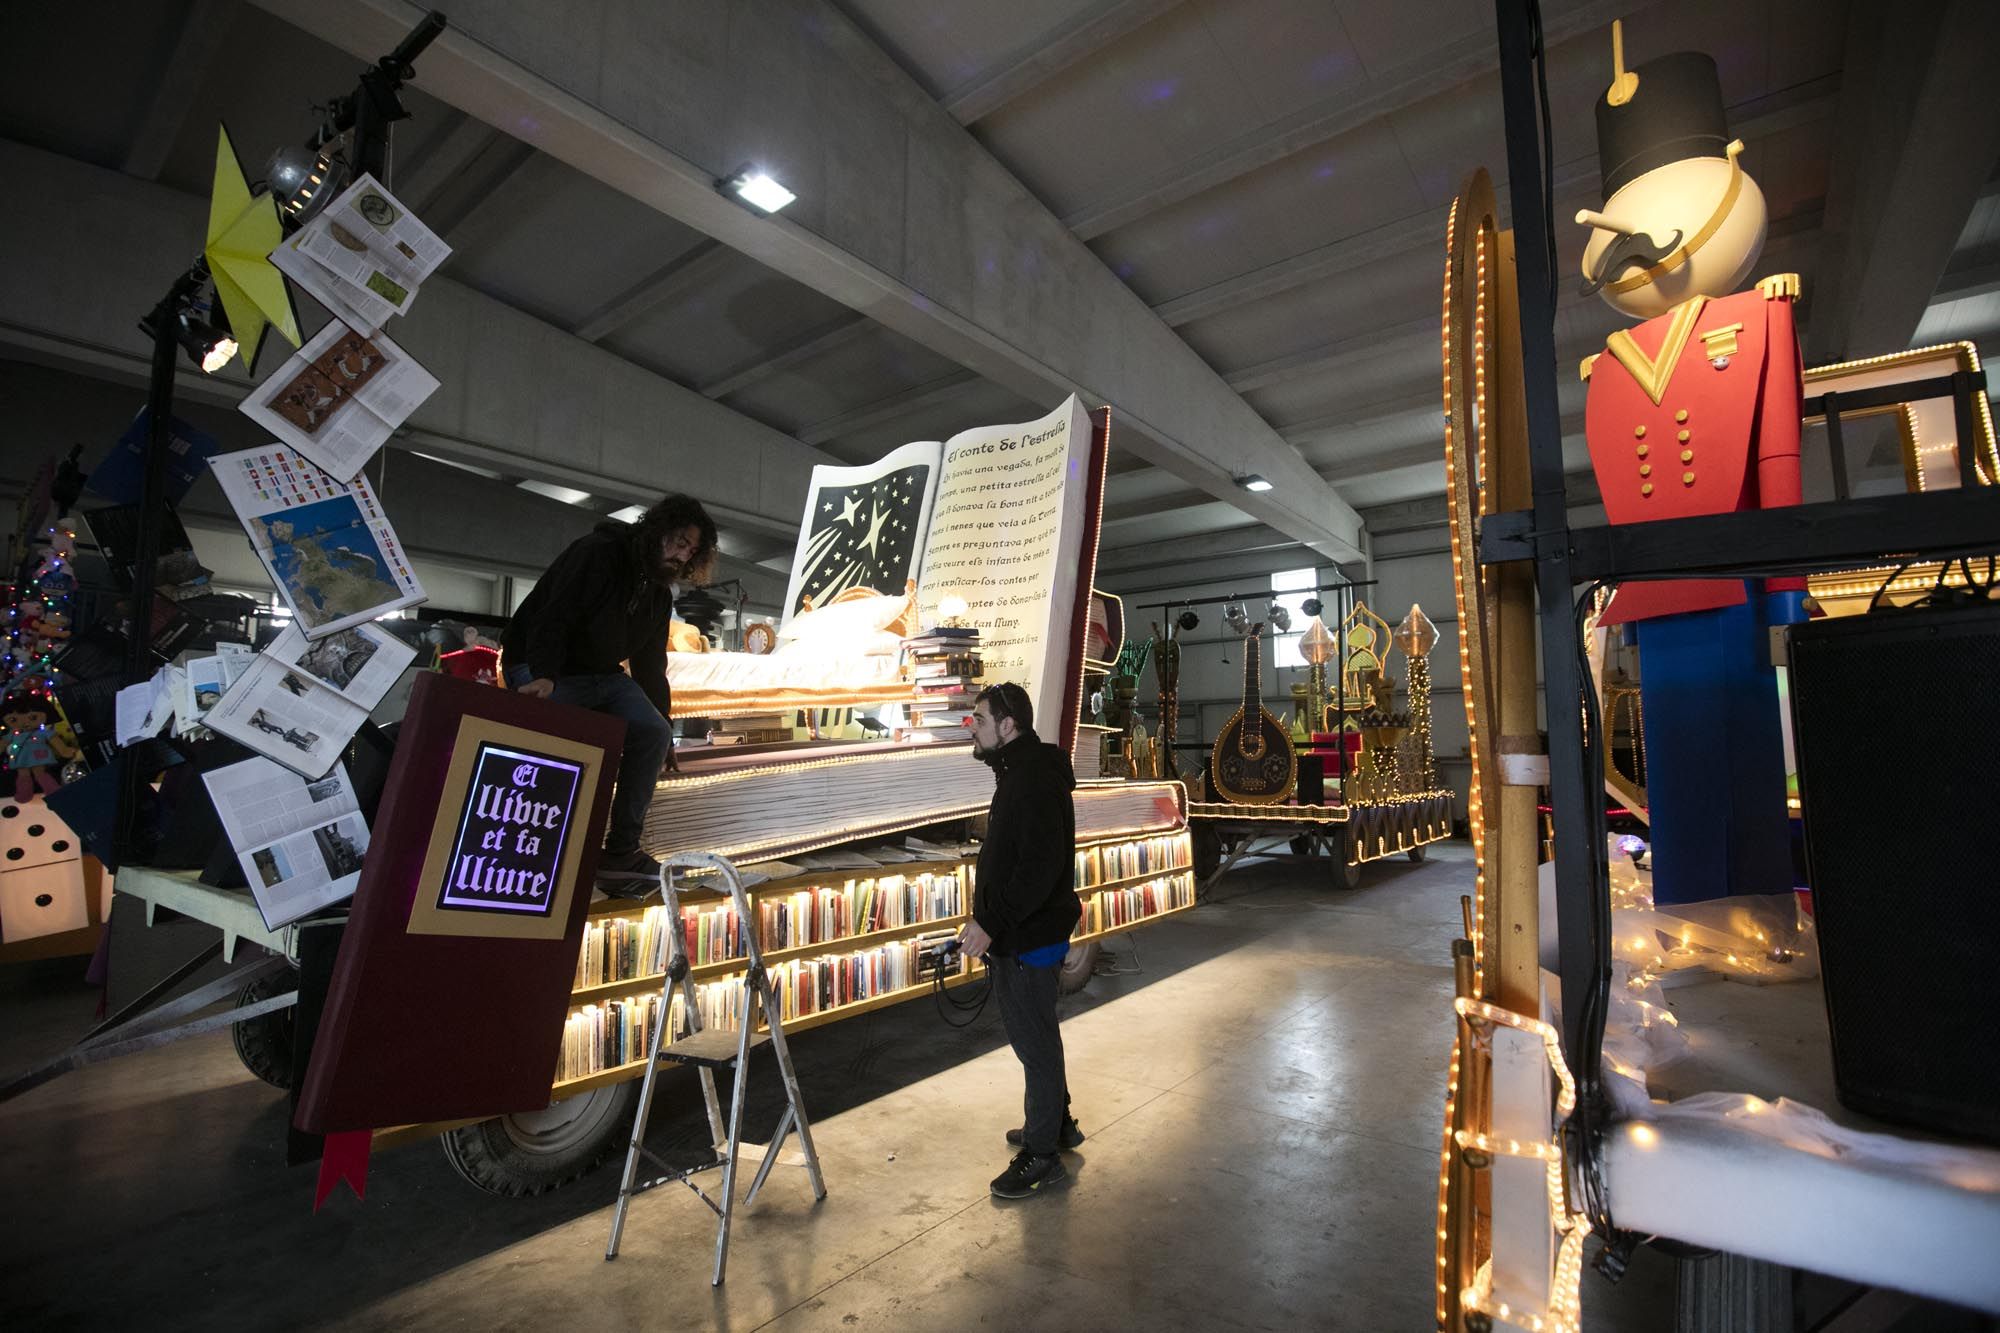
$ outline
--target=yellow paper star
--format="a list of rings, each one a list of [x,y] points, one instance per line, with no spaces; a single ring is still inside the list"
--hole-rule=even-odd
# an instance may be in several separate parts
[[[274,327],[295,347],[302,341],[284,275],[267,259],[284,235],[275,200],[269,194],[253,195],[225,127],[219,128],[214,180],[204,254],[246,369],[252,368],[266,325]]]

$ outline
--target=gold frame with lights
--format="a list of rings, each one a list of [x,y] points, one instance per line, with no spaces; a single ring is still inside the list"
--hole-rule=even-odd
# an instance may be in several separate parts
[[[1535,789],[1503,782],[1498,758],[1507,753],[1537,753],[1534,582],[1527,564],[1483,565],[1477,562],[1477,524],[1488,512],[1529,508],[1513,236],[1499,229],[1493,183],[1481,168],[1467,178],[1448,212],[1442,305],[1442,375],[1448,510],[1460,667],[1472,769],[1468,815],[1475,856],[1475,890],[1464,924],[1467,947],[1454,954],[1456,1033],[1449,1064],[1438,1179],[1434,1311],[1438,1328],[1455,1333],[1500,1319],[1537,1332],[1578,1328],[1581,1251],[1589,1222],[1568,1207],[1560,1126],[1574,1104],[1574,1091],[1556,1035],[1541,1019]],[[1515,1311],[1490,1290],[1493,1179],[1488,1170],[1496,1152],[1546,1161],[1549,1227],[1557,1240],[1543,1309]],[[1564,1090],[1545,1141],[1498,1141],[1489,1133],[1492,1113],[1491,1036],[1497,1024],[1541,1035],[1553,1075]]]

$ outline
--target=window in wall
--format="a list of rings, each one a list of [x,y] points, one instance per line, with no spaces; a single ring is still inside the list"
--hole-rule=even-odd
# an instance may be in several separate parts
[[[1277,668],[1300,668],[1307,665],[1300,653],[1300,638],[1310,618],[1303,610],[1303,602],[1314,595],[1312,590],[1318,582],[1318,571],[1313,568],[1276,572],[1271,576],[1272,602],[1284,606],[1290,614],[1291,626],[1287,633],[1271,635],[1271,659]],[[1259,613],[1253,608],[1253,617]]]

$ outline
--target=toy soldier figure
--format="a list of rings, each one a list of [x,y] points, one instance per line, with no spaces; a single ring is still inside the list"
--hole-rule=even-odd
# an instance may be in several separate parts
[[[1766,214],[1762,193],[1738,163],[1743,144],[1728,138],[1716,66],[1708,55],[1685,51],[1622,70],[1595,107],[1605,204],[1576,218],[1593,229],[1583,260],[1584,288],[1645,323],[1610,334],[1603,352],[1585,360],[1587,443],[1609,521],[1627,523],[1791,505],[1800,501],[1801,368],[1793,317],[1797,275],[1769,277],[1742,291],[1764,239]],[[1801,580],[1684,579],[1621,585],[1602,623],[1633,623],[1639,647],[1656,902],[1683,902],[1733,894],[1782,893],[1793,887],[1779,704],[1766,627],[1801,619]]]

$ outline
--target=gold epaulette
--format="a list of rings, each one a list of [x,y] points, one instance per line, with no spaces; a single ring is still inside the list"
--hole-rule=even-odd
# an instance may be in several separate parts
[[[1801,281],[1798,273],[1783,273],[1761,278],[1756,285],[1766,300],[1785,299],[1798,300],[1801,295]]]
[[[1586,382],[1590,380],[1595,362],[1602,353],[1595,353],[1582,359],[1579,366],[1579,373],[1580,379]]]

